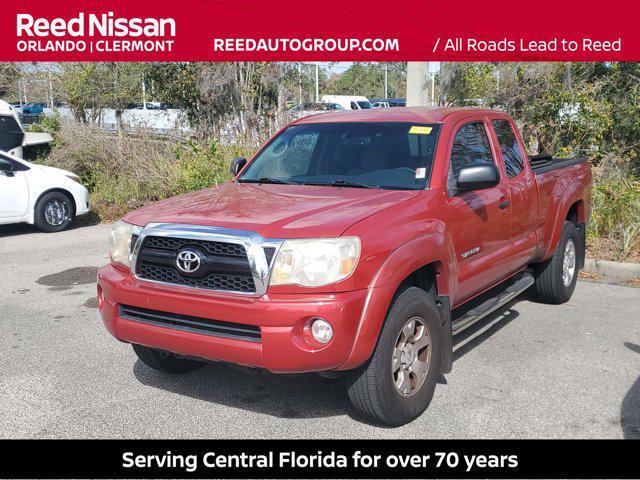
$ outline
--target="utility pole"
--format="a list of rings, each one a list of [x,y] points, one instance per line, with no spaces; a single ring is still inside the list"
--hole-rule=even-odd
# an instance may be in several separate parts
[[[429,62],[407,62],[407,107],[418,106],[429,106],[429,101],[428,79],[429,71]]]
[[[146,85],[145,81],[144,72],[142,74],[142,96],[143,106],[143,110],[146,110],[147,108],[146,95]]]
[[[303,103],[302,98],[302,63],[298,63],[299,84],[299,104],[301,104]]]
[[[435,71],[431,71],[431,101],[432,105],[436,105],[435,98]]]
[[[315,100],[317,104],[319,101],[319,67],[317,63],[315,65]]]
[[[49,69],[48,74],[49,89],[50,103],[50,108],[53,109],[54,107],[53,88],[52,81],[52,77],[51,72]]]
[[[388,64],[386,63],[384,63],[384,98],[387,99],[388,97]]]

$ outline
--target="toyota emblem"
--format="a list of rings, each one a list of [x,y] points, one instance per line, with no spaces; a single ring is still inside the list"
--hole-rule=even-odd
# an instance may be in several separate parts
[[[179,252],[176,259],[176,265],[179,271],[186,273],[192,273],[196,271],[200,268],[201,262],[201,258],[197,253],[192,250],[186,250],[186,249]]]

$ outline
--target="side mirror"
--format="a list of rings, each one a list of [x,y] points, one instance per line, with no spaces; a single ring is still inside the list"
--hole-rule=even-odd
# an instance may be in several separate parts
[[[481,164],[473,164],[462,167],[458,172],[457,187],[460,191],[479,190],[490,188],[498,185],[500,181],[500,177],[498,169],[494,164],[483,163]]]
[[[8,162],[2,161],[0,161],[0,172],[4,173],[7,177],[13,176],[14,174],[13,170],[14,168],[12,164]]]
[[[248,159],[244,158],[240,157],[241,158],[235,158],[232,162],[230,166],[230,173],[235,177],[242,168],[246,165]]]

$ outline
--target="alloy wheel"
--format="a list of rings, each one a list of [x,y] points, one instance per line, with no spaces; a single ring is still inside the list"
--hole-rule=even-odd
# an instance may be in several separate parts
[[[568,287],[571,283],[575,274],[576,260],[576,250],[575,245],[572,239],[569,239],[566,244],[563,259],[563,267],[562,278],[564,286]]]
[[[419,317],[413,317],[407,321],[401,330],[396,340],[392,356],[392,370],[393,382],[399,394],[405,397],[411,397],[419,391],[426,379],[431,358],[431,337],[429,329],[424,320]]]
[[[54,226],[59,226],[68,220],[68,210],[66,204],[62,201],[56,199],[48,202],[44,207],[44,214],[45,220],[49,225]]]

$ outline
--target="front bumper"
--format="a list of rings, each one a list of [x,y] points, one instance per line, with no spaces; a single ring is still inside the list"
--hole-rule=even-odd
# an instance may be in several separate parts
[[[98,289],[100,313],[107,330],[120,341],[140,344],[184,355],[265,368],[274,372],[307,372],[339,369],[349,358],[369,290],[322,294],[267,294],[259,298],[249,298],[230,294],[155,284],[136,279],[129,273],[110,264],[100,268],[98,275]],[[260,326],[261,342],[255,342],[189,332],[134,321],[119,316],[119,304],[214,320]],[[313,344],[305,339],[304,329],[311,317],[321,317],[331,322],[335,335],[327,345]]]
[[[83,186],[79,185],[80,188],[77,188],[73,193],[74,199],[76,206],[76,216],[84,215],[90,211],[89,202],[89,194],[87,189]]]

